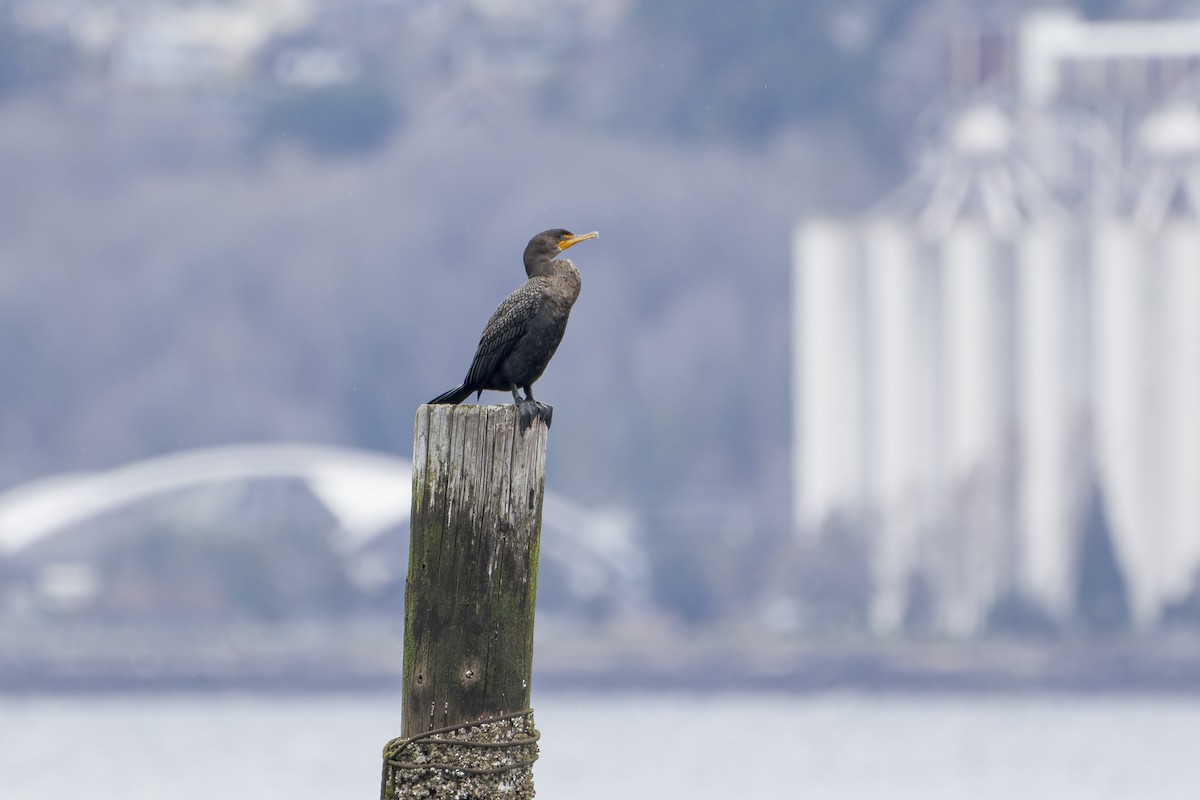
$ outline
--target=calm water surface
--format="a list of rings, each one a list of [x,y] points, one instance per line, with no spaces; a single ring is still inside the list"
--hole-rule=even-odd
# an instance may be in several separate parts
[[[1200,698],[1176,697],[769,695],[632,694],[628,695],[547,694],[534,698],[544,746],[534,774],[539,797],[563,800],[783,797],[860,800],[1067,800],[1197,800],[1200,796]],[[274,696],[200,695],[0,698],[0,799],[45,800],[73,797],[93,800],[206,800],[217,798],[325,800],[378,797],[381,747],[399,731],[398,695]]]

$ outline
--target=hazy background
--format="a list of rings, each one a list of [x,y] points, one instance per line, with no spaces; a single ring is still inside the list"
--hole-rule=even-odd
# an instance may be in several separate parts
[[[519,256],[530,235],[553,226],[602,234],[571,253],[585,280],[566,338],[536,395],[556,408],[547,487],[614,537],[593,585],[561,565],[545,564],[542,669],[602,682],[633,658],[653,681],[755,679],[779,685],[894,679],[941,682],[945,668],[966,681],[1022,683],[1009,660],[1033,647],[1044,679],[1068,683],[1099,666],[1098,685],[1121,684],[1128,653],[1152,654],[1134,683],[1188,683],[1197,650],[1200,588],[1168,598],[1171,636],[1138,641],[1099,494],[1068,534],[1067,615],[1055,615],[1001,590],[964,642],[977,660],[950,668],[934,648],[954,643],[930,609],[950,602],[915,572],[884,640],[872,619],[884,535],[835,515],[820,538],[793,530],[792,231],[802,218],[858,215],[916,174],[938,112],[971,92],[995,97],[1012,90],[1013,33],[1024,14],[1050,4],[900,1],[719,4],[678,0],[472,1],[159,3],[28,0],[0,4],[0,489],[222,444],[304,442],[409,457],[415,406],[460,381],[489,312],[523,278]],[[406,529],[397,524],[376,547],[381,568],[364,578],[328,540],[336,522],[301,480],[270,479],[183,491],[98,515],[29,545],[17,527],[0,533],[0,634],[10,645],[10,682],[178,679],[200,672],[217,681],[268,680],[282,664],[317,682],[394,678]],[[1082,18],[1186,16],[1188,3],[1082,2]],[[262,625],[306,654],[311,664],[259,652]],[[837,649],[832,668],[809,658],[807,647]]]
[[[858,478],[884,469],[871,446],[839,448],[857,426],[801,428],[819,387],[795,381],[800,347],[833,375],[868,373],[843,339],[797,336],[795,231],[869,241],[864,212],[885,208],[913,238],[938,199],[938,179],[1024,147],[1039,129],[1016,111],[1017,32],[1029,12],[1059,7],[1088,20],[1193,20],[1196,3],[1114,0],[1065,3],[928,0],[348,0],[0,0],[0,795],[31,800],[87,789],[96,797],[373,796],[382,743],[398,733],[407,479],[415,407],[462,380],[487,315],[523,277],[519,254],[532,234],[554,226],[602,234],[570,252],[585,281],[565,339],[535,394],[556,408],[549,452],[534,698],[544,736],[538,784],[550,797],[729,796],[1062,798],[1194,798],[1200,775],[1185,743],[1200,714],[1200,573],[1192,577],[1200,532],[1177,522],[1169,535],[1112,504],[1132,479],[1186,512],[1194,490],[1171,469],[1107,476],[1085,444],[1071,463],[1072,497],[1011,467],[1012,431],[975,420],[1003,440],[998,470],[949,475],[930,530],[909,524],[904,507],[861,505]],[[1054,187],[1068,212],[1095,209],[1093,190],[1138,159],[1103,149],[1147,108],[1109,119],[1066,101],[1035,117],[1074,138],[1047,160],[1066,174],[1086,150],[1099,182]],[[1182,182],[1154,212],[1194,239],[1200,194],[1200,114],[1165,125],[1167,179]],[[1137,97],[1196,101],[1200,55],[1134,74]],[[942,410],[872,396],[908,451]],[[1013,523],[1030,481],[1065,515],[1041,537]],[[1101,95],[1124,76],[1084,67],[1062,96]],[[1098,315],[1087,324],[1117,349],[1141,317]],[[1048,580],[1023,584],[1021,547],[1053,550]],[[1178,401],[1160,434],[1198,435]],[[813,317],[836,322],[866,306],[815,303]],[[822,495],[852,456],[865,460],[855,478]],[[1152,602],[1131,605],[1130,574],[1155,588]],[[1131,441],[1156,414],[1141,406],[1123,433]],[[1008,314],[984,292],[973,310]],[[990,220],[988,197],[962,217]],[[1017,392],[1002,379],[982,404]],[[1070,420],[1088,429],[1090,405]]]
[[[908,124],[939,85],[940,16],[966,11],[933,3],[762,3],[733,14],[684,2],[262,2],[202,4],[75,3],[5,2],[0,17],[0,313],[2,374],[0,483],[7,486],[67,472],[113,468],[149,456],[232,442],[297,441],[345,445],[409,457],[414,407],[462,379],[483,324],[498,301],[523,278],[519,255],[530,236],[550,226],[602,234],[573,253],[586,282],[567,337],[536,395],[557,407],[547,484],[580,504],[633,516],[662,579],[657,601],[670,618],[705,623],[742,615],[757,566],[793,543],[789,517],[789,230],[804,209],[858,208],[904,173]],[[710,576],[737,550],[737,575]]]

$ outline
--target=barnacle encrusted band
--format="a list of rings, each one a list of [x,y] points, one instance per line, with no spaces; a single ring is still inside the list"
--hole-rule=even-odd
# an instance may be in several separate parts
[[[539,733],[534,726],[533,709],[526,710],[468,724],[432,730],[412,737],[394,739],[385,746],[381,800],[399,800],[403,798],[424,798],[428,800],[484,800],[501,797],[513,800],[531,800],[534,796],[532,765],[537,759]]]

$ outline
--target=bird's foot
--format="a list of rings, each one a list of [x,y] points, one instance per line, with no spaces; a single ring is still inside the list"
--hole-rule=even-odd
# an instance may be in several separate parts
[[[553,407],[535,400],[525,399],[517,402],[520,424],[520,430],[522,434],[530,427],[534,419],[541,419],[549,429],[552,421]]]

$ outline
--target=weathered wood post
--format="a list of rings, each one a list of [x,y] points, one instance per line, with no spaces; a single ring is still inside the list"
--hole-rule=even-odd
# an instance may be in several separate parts
[[[410,549],[406,593],[401,737],[386,746],[382,794],[383,799],[410,797],[532,798],[532,762],[537,756],[537,736],[530,707],[534,617],[548,427],[538,419],[522,434],[516,406],[422,405],[415,422]]]

